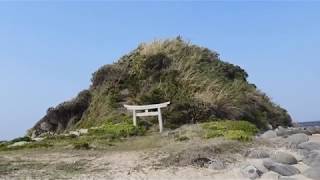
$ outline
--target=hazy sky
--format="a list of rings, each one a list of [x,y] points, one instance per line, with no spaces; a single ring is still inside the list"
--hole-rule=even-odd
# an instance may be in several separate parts
[[[285,2],[281,3],[190,3],[77,3],[73,2],[65,3],[10,3],[0,2],[0,140],[20,136],[46,113],[47,108],[74,97],[79,91],[88,87],[90,83],[91,74],[102,65],[114,62],[122,55],[133,49],[141,42],[150,41],[156,38],[174,37],[180,35],[194,43],[218,51],[223,60],[240,65],[249,73],[249,80],[265,92],[278,104],[286,108],[295,120],[300,121],[320,120],[320,69],[320,3]]]

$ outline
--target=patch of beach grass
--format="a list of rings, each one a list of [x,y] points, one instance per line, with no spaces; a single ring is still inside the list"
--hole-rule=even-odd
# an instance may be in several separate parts
[[[255,125],[249,122],[245,121],[237,121],[225,120],[223,121],[219,121],[203,123],[202,127],[204,130],[204,137],[207,138],[224,137],[224,138],[232,140],[247,141],[251,140],[254,135],[258,132],[258,130]]]

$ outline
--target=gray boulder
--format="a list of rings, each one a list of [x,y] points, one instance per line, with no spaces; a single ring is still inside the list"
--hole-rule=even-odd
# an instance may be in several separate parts
[[[261,176],[261,180],[278,180],[280,175],[277,173],[270,171],[265,173]]]
[[[271,159],[276,162],[284,164],[288,164],[290,165],[297,164],[297,159],[292,155],[288,153],[280,151],[278,151],[276,152],[271,155]]]
[[[304,159],[303,160],[304,163],[310,166],[315,167],[320,167],[320,150],[314,150],[312,151],[307,154],[306,155]]]
[[[77,137],[81,135],[80,132],[76,131],[71,131],[70,130],[69,135],[72,135],[77,136]]]
[[[312,134],[320,134],[320,127],[318,126],[314,126],[312,127],[308,127],[307,130],[308,131]]]
[[[300,174],[292,176],[280,176],[278,180],[310,180],[310,179]]]
[[[296,167],[289,165],[278,163],[268,159],[263,162],[263,164],[266,168],[279,174],[283,176],[291,176],[297,174],[301,173],[300,172]]]
[[[258,159],[269,158],[270,156],[268,152],[264,150],[258,149],[252,149],[248,151],[246,155],[248,158]]]
[[[287,129],[284,128],[280,126],[275,130],[277,136],[283,136],[287,135]]]
[[[306,129],[301,127],[285,128],[284,128],[280,126],[276,129],[276,133],[279,137],[280,136],[286,137],[294,134],[303,133],[307,135],[313,135]]]
[[[252,165],[248,165],[250,166],[247,166],[241,169],[241,172],[243,175],[244,176],[251,179],[256,179],[260,177],[263,173],[258,169],[254,166]]]
[[[81,134],[79,135],[83,135],[88,134],[89,130],[88,132],[88,129],[80,129],[77,131]]]
[[[311,179],[316,180],[320,180],[320,166],[316,167],[312,167],[303,172],[303,175]]]
[[[210,169],[221,170],[226,168],[226,167],[225,163],[221,160],[217,159],[211,159],[208,163],[208,168]]]
[[[273,130],[269,130],[267,131],[260,136],[260,137],[265,139],[276,138],[277,136],[276,132],[273,131]]]
[[[268,123],[267,126],[268,130],[272,130],[273,129],[272,125]]]
[[[269,172],[269,171],[268,169],[264,167],[263,163],[264,159],[247,159],[247,162],[245,163],[249,163],[244,165],[248,166],[251,165],[255,167],[260,171],[263,173]],[[242,167],[244,167],[243,165]]]
[[[299,134],[290,135],[287,139],[288,143],[290,147],[298,147],[296,146],[302,143],[306,142],[310,139],[309,138],[306,134],[302,133],[297,133]]]
[[[305,142],[298,145],[299,150],[300,149],[303,149],[309,151],[316,150],[320,150],[320,143],[312,142]]]

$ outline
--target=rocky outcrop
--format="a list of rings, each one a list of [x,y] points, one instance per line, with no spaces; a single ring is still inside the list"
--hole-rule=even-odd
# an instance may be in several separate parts
[[[297,159],[292,155],[288,153],[280,151],[278,151],[276,152],[271,155],[271,159],[276,162],[284,164],[288,164],[290,165],[297,164]]]
[[[305,142],[300,144],[299,143],[298,148],[301,149],[308,151],[319,150],[320,150],[320,143],[314,142]]]
[[[266,139],[275,138],[277,137],[277,133],[272,130],[269,130],[265,132],[259,137]]]
[[[247,152],[246,157],[250,158],[257,159],[269,158],[270,156],[268,152],[264,150],[260,149],[251,149]]]
[[[248,166],[247,166],[241,169],[241,173],[246,177],[250,179],[256,179],[260,177],[263,173],[258,169],[254,166],[250,165]]]
[[[303,160],[304,163],[312,167],[320,167],[320,150],[314,150],[306,154],[305,158]]]
[[[62,132],[67,129],[76,124],[82,117],[84,113],[87,109],[91,100],[91,96],[90,91],[87,90],[80,92],[77,97],[70,101],[66,102],[63,103],[54,108],[49,108],[46,115],[31,129],[30,134],[34,137],[39,135],[43,133],[52,132]]]
[[[287,139],[290,147],[298,147],[296,146],[302,143],[306,142],[310,139],[309,138],[306,134],[302,133],[297,133],[299,134],[294,134],[288,137]]]
[[[320,180],[320,166],[316,167],[314,167],[310,168],[304,172],[303,171],[303,175],[314,180]]]
[[[271,160],[265,160],[263,163],[266,168],[279,174],[283,176],[292,176],[296,174],[298,174],[301,172],[298,169],[293,166],[289,165],[287,165],[275,162]]]

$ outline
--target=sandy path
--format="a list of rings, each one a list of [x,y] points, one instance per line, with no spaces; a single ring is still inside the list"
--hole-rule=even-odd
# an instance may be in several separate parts
[[[316,142],[320,143],[320,134],[312,134],[314,135],[310,136],[309,135],[310,141],[315,142]]]

